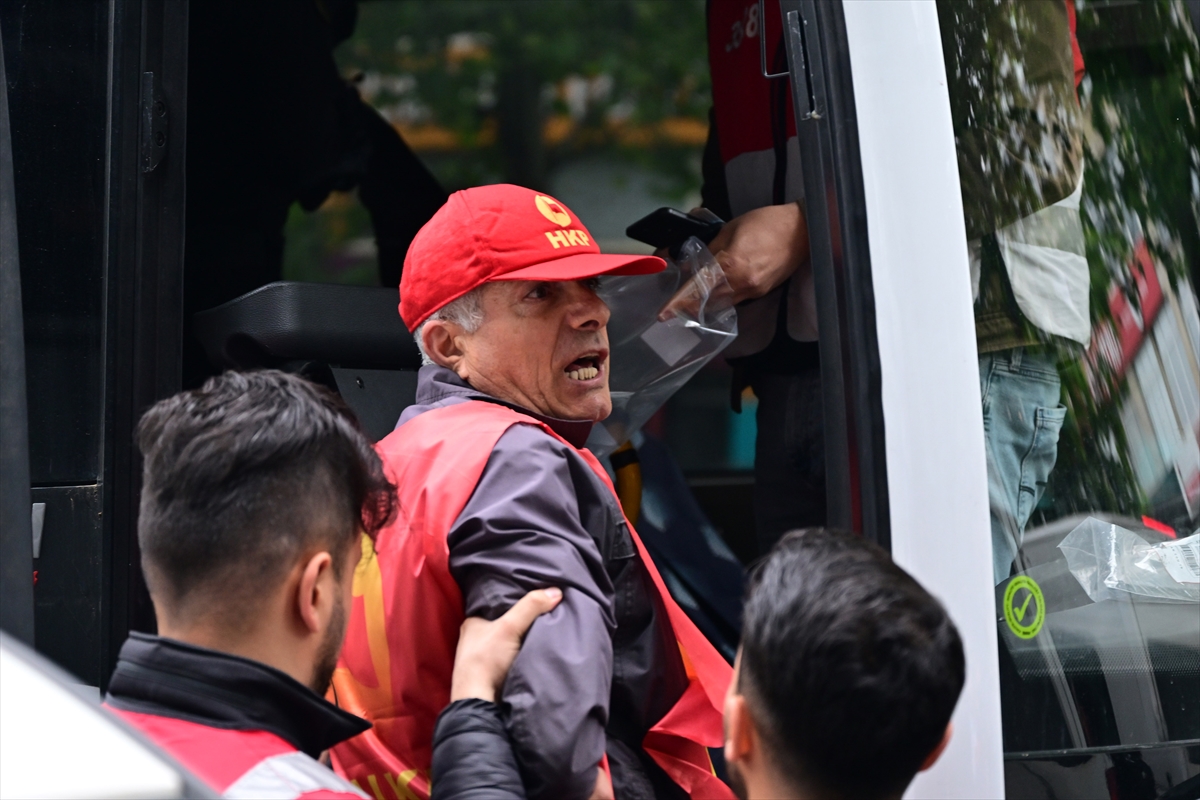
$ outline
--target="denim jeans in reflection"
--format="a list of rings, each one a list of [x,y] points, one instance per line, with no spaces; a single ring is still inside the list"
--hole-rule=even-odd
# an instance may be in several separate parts
[[[1057,456],[1057,443],[1067,409],[1060,402],[1060,379],[1052,356],[1021,348],[980,355],[980,374],[983,416],[988,467],[994,578],[996,585],[1008,578],[1028,521],[1043,493]]]

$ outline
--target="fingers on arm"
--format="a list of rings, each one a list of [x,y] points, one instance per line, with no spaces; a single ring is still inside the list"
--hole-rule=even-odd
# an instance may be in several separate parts
[[[533,623],[538,617],[550,611],[558,605],[563,596],[562,590],[555,587],[530,591],[508,610],[497,622],[502,623],[506,632],[518,640],[522,639]]]

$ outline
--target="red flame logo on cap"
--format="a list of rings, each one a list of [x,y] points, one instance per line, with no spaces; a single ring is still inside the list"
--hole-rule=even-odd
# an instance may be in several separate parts
[[[535,195],[535,203],[540,213],[548,219],[561,227],[565,227],[571,223],[571,217],[561,205],[554,199],[544,195]]]

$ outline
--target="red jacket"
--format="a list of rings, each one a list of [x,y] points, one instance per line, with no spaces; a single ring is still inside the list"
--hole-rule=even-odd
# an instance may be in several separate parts
[[[325,766],[276,735],[264,730],[226,730],[176,718],[112,709],[165,750],[212,788],[228,798],[249,797],[289,797],[307,800],[339,800],[368,797]]]
[[[123,646],[104,704],[139,730],[224,797],[269,797],[338,800],[368,796],[315,759],[322,751],[369,726],[364,721],[342,711],[280,671],[255,661],[159,637],[134,632]]]

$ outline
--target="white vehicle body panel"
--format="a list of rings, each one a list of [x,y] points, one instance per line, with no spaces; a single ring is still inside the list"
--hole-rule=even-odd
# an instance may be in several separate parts
[[[882,385],[893,557],[946,605],[965,642],[968,679],[954,717],[954,736],[936,767],[918,776],[906,796],[912,798],[999,798],[1004,796],[1001,719],[985,453],[966,235],[936,6],[920,0],[847,0],[844,5],[853,80],[866,204]]]
[[[185,785],[180,774],[104,712],[97,701],[90,702],[6,645],[0,648],[0,800],[43,798],[166,798],[183,796]]]

